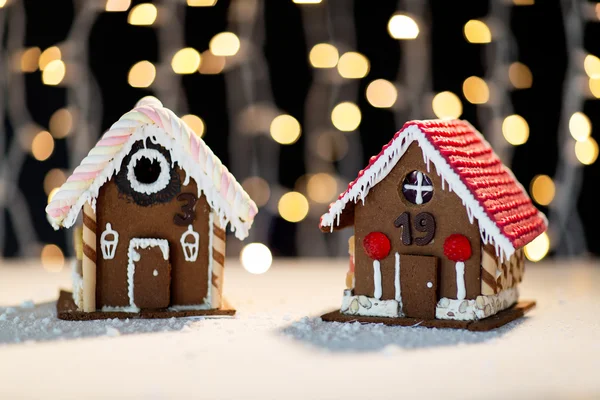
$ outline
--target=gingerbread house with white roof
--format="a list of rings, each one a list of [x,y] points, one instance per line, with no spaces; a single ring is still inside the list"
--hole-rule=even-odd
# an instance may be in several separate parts
[[[131,111],[122,116],[102,137],[53,197],[46,209],[49,220],[55,229],[81,226],[73,232],[79,252],[73,272],[73,293],[62,292],[57,305],[59,318],[68,319],[88,319],[122,317],[161,317],[234,313],[222,300],[226,234],[227,225],[240,241],[247,236],[258,208],[233,176],[204,142],[178,117],[153,97],[145,97]],[[80,226],[78,216],[83,208]]]
[[[341,310],[323,316],[325,320],[381,322],[390,324],[436,326],[467,328],[472,322],[500,315],[503,310],[512,310],[513,320],[533,305],[514,311],[519,298],[518,286],[524,274],[524,258],[523,247],[547,229],[547,219],[535,207],[524,189],[476,129],[466,121],[454,120],[409,121],[377,155],[371,158],[368,165],[329,208],[328,212],[321,217],[320,228],[324,233],[354,226],[354,235],[350,240],[350,265]]]

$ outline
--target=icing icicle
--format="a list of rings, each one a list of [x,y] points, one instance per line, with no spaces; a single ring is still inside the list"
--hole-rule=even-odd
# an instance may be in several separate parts
[[[171,111],[163,106],[157,99],[150,97],[140,100],[134,109],[121,117],[102,137],[95,147],[90,150],[88,154],[54,196],[46,210],[53,227],[57,230],[61,227],[68,228],[74,224],[83,204],[88,203],[94,208],[99,189],[119,171],[123,160],[129,154],[134,142],[148,138],[155,144],[159,144],[170,152],[173,165],[177,163],[186,174],[184,183],[188,183],[191,177],[197,182],[199,196],[204,193],[210,206],[215,210],[223,226],[230,224],[232,230],[240,240],[246,237],[258,210],[256,205],[227,169],[200,138],[180,119]],[[157,189],[140,186],[138,189],[145,191]]]
[[[456,120],[433,120],[429,121],[413,121],[406,124],[382,150],[377,156],[372,157],[368,165],[330,207],[328,212],[321,217],[320,227],[332,230],[340,224],[341,216],[349,202],[356,203],[358,198],[364,203],[369,191],[389,174],[414,141],[420,147],[428,172],[432,163],[442,182],[442,189],[455,193],[462,201],[468,215],[469,221],[478,223],[482,240],[494,244],[496,255],[502,259],[509,259],[516,249],[522,247],[547,229],[547,219],[533,205],[524,188],[493,152],[490,145],[483,138],[468,122]]]

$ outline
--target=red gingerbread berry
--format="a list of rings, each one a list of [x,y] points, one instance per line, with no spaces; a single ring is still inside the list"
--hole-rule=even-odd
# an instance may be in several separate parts
[[[377,260],[381,260],[386,257],[389,253],[391,248],[391,244],[389,239],[384,233],[380,232],[370,232],[363,240],[363,247],[367,255],[372,259]]]
[[[464,262],[470,258],[472,253],[471,245],[467,237],[463,235],[459,234],[452,234],[445,240],[444,245],[444,254],[451,260],[455,262]]]

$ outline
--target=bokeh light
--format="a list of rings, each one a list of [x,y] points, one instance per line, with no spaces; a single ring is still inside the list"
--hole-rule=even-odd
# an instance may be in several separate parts
[[[408,40],[415,39],[419,34],[419,29],[418,25],[414,20],[414,19],[406,15],[396,14],[390,18],[387,28],[390,35],[393,39]]]
[[[39,70],[43,71],[47,65],[51,62],[55,60],[60,60],[62,56],[61,51],[57,46],[52,46],[43,51],[39,57],[38,62]]]
[[[262,243],[250,243],[243,248],[240,254],[241,263],[245,270],[253,274],[262,274],[268,271],[272,264],[273,258],[270,249]]]
[[[584,58],[584,69],[586,73],[590,78],[594,78],[596,79],[600,78],[600,59],[596,56],[589,54]]]
[[[471,43],[477,43],[479,44],[490,43],[492,38],[490,29],[483,21],[477,20],[469,20],[464,27],[464,35],[467,41]]]
[[[270,103],[262,103],[260,102],[251,104],[242,110],[236,118],[235,124],[242,134],[258,135],[262,135],[269,132],[272,121],[278,115],[279,111]]]
[[[475,104],[483,104],[488,102],[490,93],[487,83],[481,77],[472,76],[463,81],[463,92],[465,97],[470,103]]]
[[[555,185],[551,177],[547,175],[536,175],[532,180],[530,186],[530,192],[534,201],[543,206],[546,206],[550,204],[554,198],[555,194]]]
[[[349,147],[348,140],[342,132],[332,130],[330,131],[326,131],[320,134],[314,142],[313,147],[316,154],[322,159],[329,162],[339,161],[347,155]]]
[[[393,106],[397,100],[398,94],[397,90],[393,83],[384,79],[376,79],[367,86],[366,93],[366,97],[368,101],[373,107],[380,108],[388,108]]]
[[[43,183],[44,191],[48,196],[52,190],[61,186],[66,180],[66,176],[64,172],[60,169],[54,168],[47,172],[44,179]]]
[[[437,118],[444,119],[455,119],[461,116],[463,111],[462,104],[458,96],[453,93],[449,91],[445,91],[439,93],[435,95],[432,101],[432,107],[433,111]]]
[[[157,7],[150,3],[144,3],[134,6],[129,13],[128,18],[128,23],[132,25],[141,26],[149,26],[153,24],[156,20],[158,13]]]
[[[513,145],[521,145],[527,142],[529,135],[529,127],[527,122],[522,116],[514,114],[506,117],[502,124],[502,132],[507,142]]]
[[[37,134],[43,131],[41,127],[34,123],[25,123],[18,131],[17,138],[21,147],[24,151],[31,152],[32,146],[33,141]]]
[[[212,54],[219,56],[233,56],[239,51],[240,47],[240,41],[237,35],[231,32],[221,32],[216,35],[210,40],[209,44],[209,48]]]
[[[524,253],[528,260],[533,262],[537,262],[541,260],[548,254],[550,247],[550,241],[546,231],[524,247]]]
[[[262,207],[266,205],[270,199],[271,193],[268,182],[264,179],[260,177],[256,176],[252,176],[245,179],[242,183],[243,188],[248,194],[258,207]]]
[[[224,56],[217,56],[213,54],[210,50],[205,50],[201,55],[201,61],[199,71],[202,74],[209,75],[213,75],[221,73],[224,69],[226,64],[226,60]]]
[[[339,53],[336,47],[331,44],[327,43],[319,43],[314,46],[310,51],[309,56],[309,60],[311,64],[314,68],[334,68],[338,63],[339,57]]]
[[[317,4],[321,3],[322,0],[293,0],[293,3],[300,4]]]
[[[317,203],[328,204],[338,195],[337,181],[332,175],[325,173],[318,173],[309,177],[307,183],[307,193],[309,198]]]
[[[184,48],[176,52],[171,61],[171,66],[173,70],[176,74],[190,74],[194,73],[199,69],[201,62],[201,57],[200,53],[196,50],[192,48],[188,47],[189,48]]]
[[[597,160],[599,151],[597,142],[591,137],[589,137],[583,141],[577,141],[575,144],[575,154],[577,158],[582,164],[587,165],[591,165]]]
[[[357,52],[347,52],[342,55],[339,59],[337,66],[339,74],[344,78],[351,79],[358,79],[362,78],[368,74],[370,67],[368,59],[363,55]]]
[[[535,0],[513,0],[513,4],[517,6],[528,6],[533,5],[535,4]]]
[[[48,244],[43,247],[41,254],[41,262],[44,269],[51,272],[60,272],[64,266],[65,260],[64,255],[61,249],[57,246],[53,244]]]
[[[39,161],[43,161],[49,158],[53,152],[54,148],[54,140],[49,132],[45,131],[40,131],[34,138],[32,142],[31,152],[35,159]]]
[[[334,126],[341,131],[348,132],[356,130],[360,124],[362,118],[360,109],[357,105],[351,102],[344,102],[335,106],[332,112],[331,118]]]
[[[517,89],[526,89],[531,87],[533,79],[532,74],[529,68],[525,64],[518,62],[513,62],[509,67],[508,73],[511,84]]]
[[[589,81],[589,87],[590,91],[595,98],[600,98],[600,79],[596,79],[590,78]]]
[[[72,130],[73,124],[73,116],[70,110],[66,108],[61,108],[53,113],[50,119],[49,124],[49,128],[50,132],[55,139],[59,139],[64,138],[70,134]]]
[[[309,205],[308,201],[304,195],[298,192],[292,192],[294,191],[283,194],[278,203],[278,211],[282,218],[289,222],[297,223],[303,220],[307,216],[309,209]]]
[[[135,88],[145,88],[150,86],[154,82],[156,75],[156,69],[152,63],[148,61],[144,60],[139,62],[132,66],[129,72],[128,77],[128,81],[129,85]]]
[[[273,139],[278,143],[286,145],[295,143],[299,138],[301,134],[301,127],[298,121],[293,116],[285,114],[283,114],[274,118],[270,126],[270,133]]]
[[[188,114],[181,117],[181,119],[191,128],[194,133],[200,137],[204,137],[203,136],[205,132],[205,125],[202,119],[196,115],[192,114]]]
[[[131,4],[131,0],[107,0],[106,3],[105,7],[105,11],[110,12],[123,12],[128,10]]]
[[[573,138],[578,141],[585,141],[591,134],[592,127],[589,119],[584,113],[580,112],[576,112],[569,118],[569,130]]]
[[[217,2],[217,0],[187,0],[187,5],[193,7],[207,7],[214,6]]]
[[[47,85],[57,85],[61,83],[65,76],[66,72],[66,68],[65,63],[61,60],[53,60],[46,65],[42,73],[42,82]]]
[[[40,47],[31,47],[26,50],[21,54],[20,61],[20,69],[22,72],[29,73],[37,71],[39,64],[39,60],[41,53]]]

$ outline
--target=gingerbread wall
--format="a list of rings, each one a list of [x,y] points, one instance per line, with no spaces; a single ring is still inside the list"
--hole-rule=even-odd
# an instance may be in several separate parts
[[[469,239],[473,254],[465,263],[466,299],[475,299],[481,292],[480,278],[481,242],[477,221],[470,223],[464,206],[456,194],[448,190],[447,184],[443,191],[441,180],[432,163],[428,172],[420,149],[415,141],[386,178],[371,189],[363,204],[359,199],[355,207],[356,262],[355,267],[355,294],[373,297],[374,293],[373,272],[373,262],[366,254],[362,245],[364,237],[371,232],[377,231],[385,233],[391,241],[391,250],[388,256],[381,261],[382,291],[382,299],[394,299],[395,253],[403,254],[436,256],[439,260],[438,297],[456,298],[457,291],[455,263],[445,257],[443,248],[444,240],[452,234],[457,233],[464,235]],[[408,212],[413,221],[418,213],[426,212],[434,215],[436,226],[435,235],[429,244],[420,247],[413,240],[411,245],[403,245],[401,239],[402,229],[395,226],[394,222],[403,212]],[[412,204],[402,196],[401,187],[406,175],[415,170],[422,171],[431,179],[434,190],[433,197],[429,202],[419,205]],[[421,237],[426,234],[412,229],[413,238]]]
[[[166,239],[169,243],[169,255],[171,266],[171,305],[203,304],[209,288],[208,272],[209,220],[210,208],[204,195],[197,199],[193,228],[199,235],[199,252],[196,262],[185,261],[180,239],[188,227],[174,224],[174,215],[182,213],[182,207],[186,202],[178,201],[176,195],[169,203],[158,203],[144,207],[137,204],[120,192],[113,178],[100,189],[96,204],[97,222],[97,274],[96,299],[97,309],[106,306],[129,306],[127,271],[129,241],[133,238],[149,238]],[[102,256],[100,238],[108,222],[119,234],[119,239],[114,259],[105,260]],[[189,193],[197,195],[197,185],[191,178],[189,184],[185,186],[181,185],[180,193]],[[185,173],[177,167],[180,180],[184,181]]]

